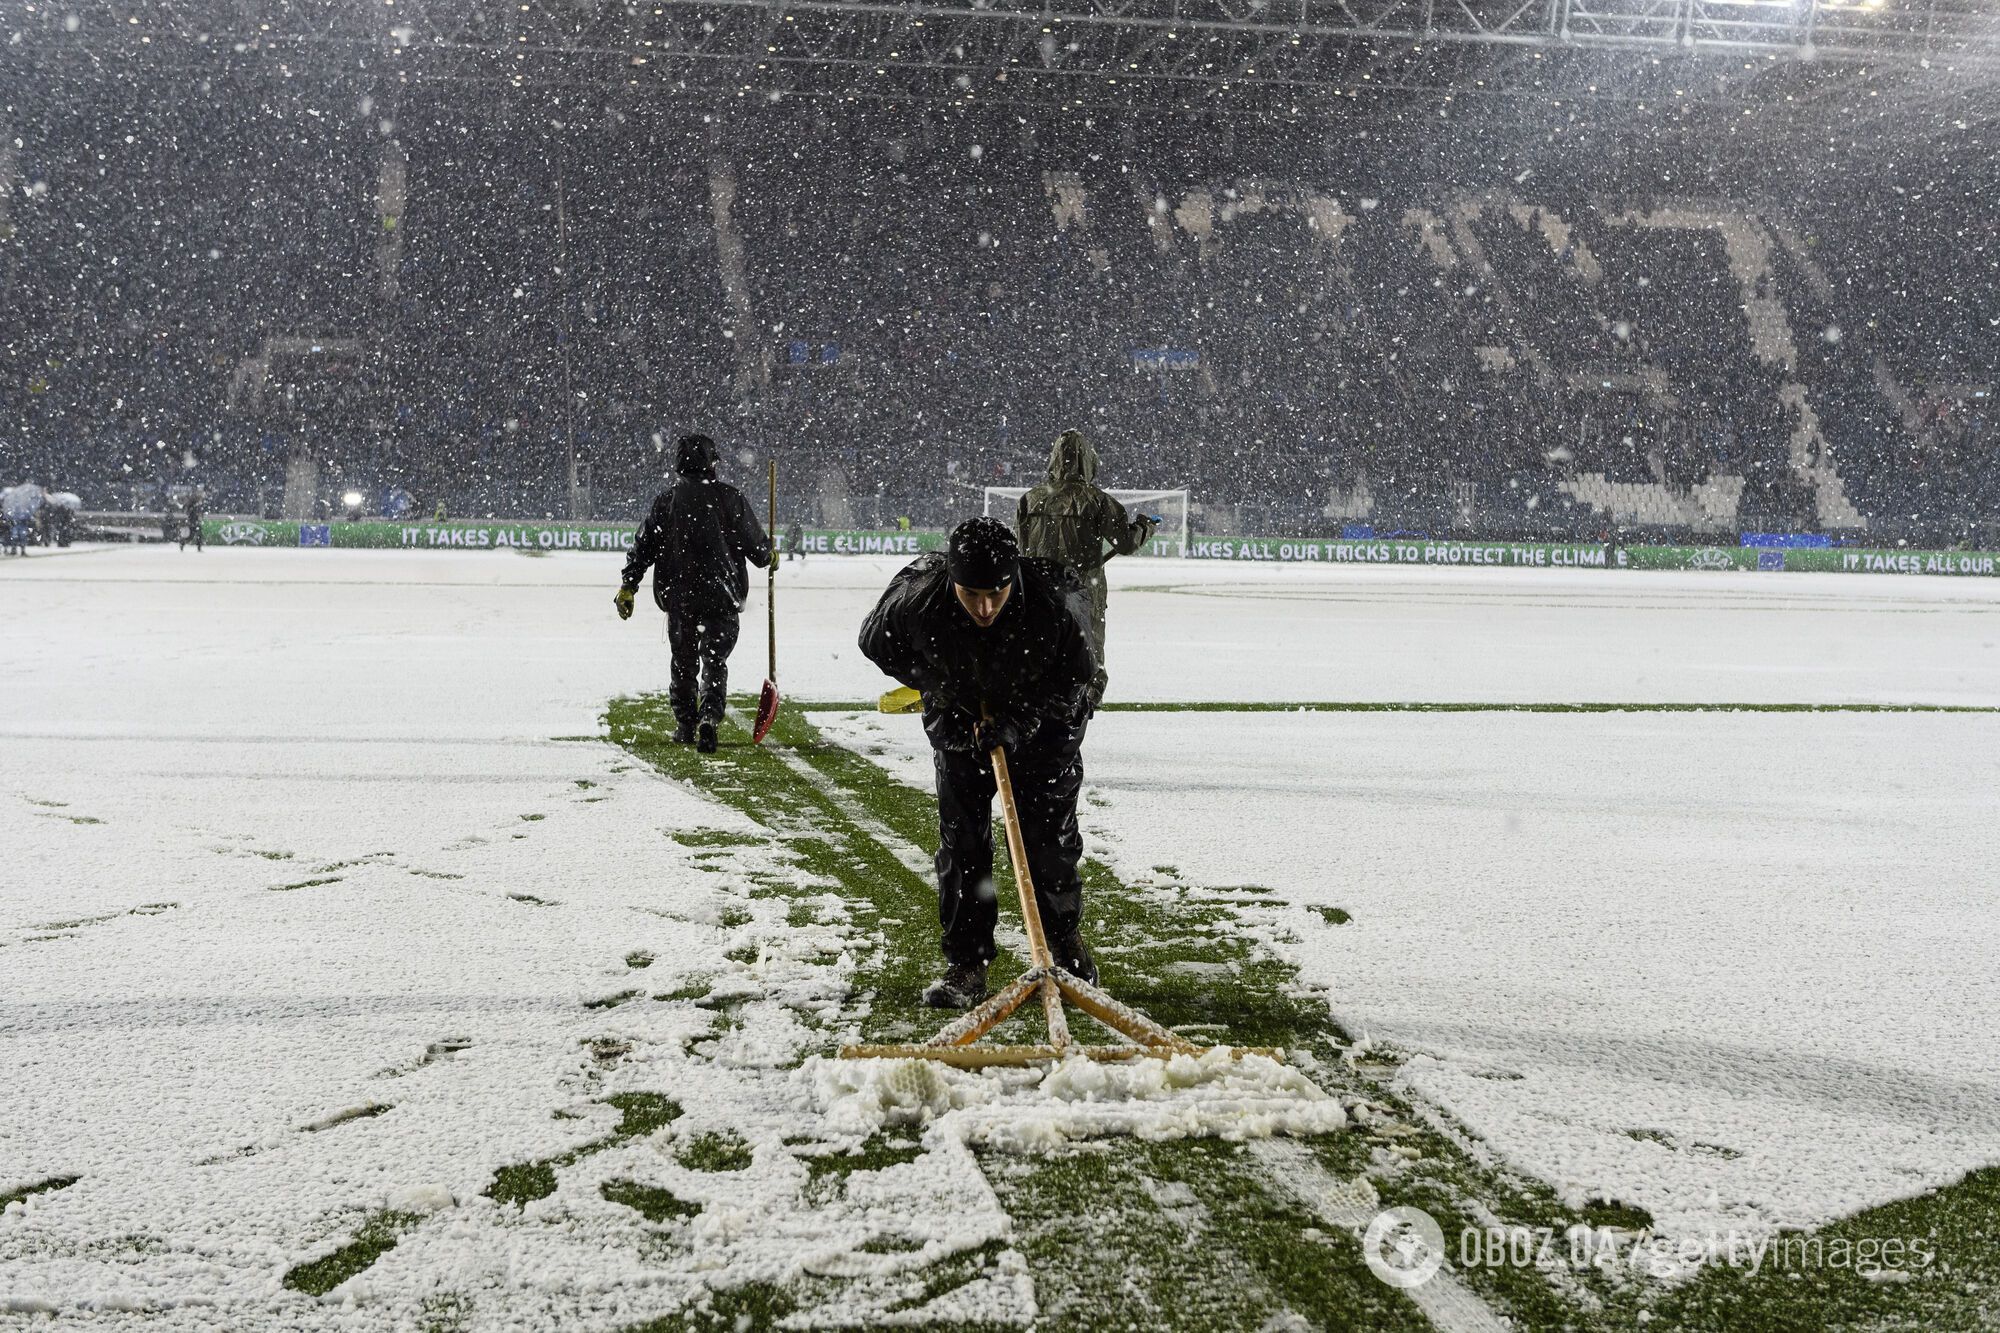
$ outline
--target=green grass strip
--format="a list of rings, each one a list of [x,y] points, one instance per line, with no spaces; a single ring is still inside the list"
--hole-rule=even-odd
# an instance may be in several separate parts
[[[1329,1233],[1280,1197],[1270,1179],[1232,1147],[1211,1143],[1152,1145],[1116,1141],[1073,1157],[1033,1158],[980,1154],[1005,1208],[1035,1239],[1016,1242],[1034,1271],[1047,1328],[1252,1329],[1302,1318],[1314,1327],[1422,1327],[1414,1307],[1365,1271],[1352,1236]],[[859,957],[853,988],[869,1000],[858,1027],[864,1041],[919,1041],[936,1031],[946,1016],[920,1006],[919,991],[940,970],[935,888],[865,830],[850,811],[866,816],[927,855],[936,849],[938,812],[931,793],[897,783],[866,758],[821,735],[802,710],[782,710],[771,742],[754,747],[733,723],[724,727],[719,754],[705,757],[665,741],[673,722],[661,699],[614,700],[606,717],[611,738],[656,766],[765,825],[798,863],[800,888],[838,884],[858,932],[881,942]],[[1262,899],[1253,888],[1223,896],[1164,872],[1127,884],[1100,860],[1085,860],[1086,936],[1097,944],[1104,981],[1113,991],[1167,1025],[1187,1025],[1199,1037],[1310,1050],[1335,1082],[1346,1082],[1337,1048],[1346,1041],[1321,1000],[1302,992],[1295,969],[1264,952],[1241,927],[1241,904]],[[806,1158],[813,1191],[841,1191],[846,1174],[909,1160],[919,1153],[914,1142],[886,1138],[855,1157]],[[1372,1144],[1359,1132],[1334,1136],[1325,1148],[1351,1175],[1364,1165]],[[1046,1037],[1041,1015],[1030,1005],[994,1038],[1032,1043]],[[997,987],[1017,973],[1022,961],[1003,952],[990,978]],[[999,894],[1011,903],[1013,888],[1003,849],[995,862]],[[960,1277],[949,1263],[925,1274],[925,1291]],[[1191,1240],[1187,1221],[1196,1214],[1220,1219]],[[781,749],[813,770],[817,784],[780,760]],[[1434,1152],[1453,1152],[1441,1137],[1420,1140]],[[1080,1036],[1095,1026],[1078,1016]],[[808,1300],[811,1283],[793,1291]]]
[[[0,1210],[17,1202],[24,1202],[28,1197],[65,1189],[79,1181],[81,1177],[77,1175],[64,1175],[49,1178],[0,1194]]]
[[[1013,1245],[1029,1262],[1045,1329],[1422,1328],[1420,1312],[1365,1271],[1353,1238],[1292,1203],[1254,1154],[1227,1142],[1110,1142],[1049,1159],[980,1152],[981,1165],[1015,1225]],[[1296,970],[1250,943],[1241,919],[1269,896],[1253,886],[1191,885],[1170,865],[1124,882],[1104,863],[1086,860],[1086,929],[1110,990],[1169,1024],[1188,1024],[1196,1037],[1311,1050],[1324,1083],[1361,1091],[1401,1126],[1392,1137],[1363,1128],[1307,1142],[1309,1151],[1335,1180],[1367,1175],[1384,1204],[1412,1203],[1433,1213],[1454,1249],[1461,1228],[1513,1227],[1561,1238],[1578,1222],[1647,1227],[1644,1213],[1605,1199],[1570,1209],[1550,1189],[1435,1128],[1389,1085],[1343,1065],[1329,1043],[1342,1040],[1322,998],[1307,993]],[[934,888],[855,822],[856,809],[927,854],[936,848],[936,802],[815,729],[809,714],[874,704],[803,704],[782,710],[772,742],[756,747],[732,723],[715,757],[666,741],[674,723],[661,697],[615,700],[606,716],[610,738],[673,777],[758,821],[797,864],[796,876],[771,891],[809,897],[837,884],[859,935],[881,941],[859,958],[853,988],[869,1002],[858,1028],[864,1041],[927,1037],[942,1019],[915,999],[939,966]],[[1895,1234],[1929,1239],[1937,1259],[1909,1282],[1873,1280],[1850,1271],[1807,1275],[1715,1267],[1671,1287],[1630,1272],[1507,1266],[1460,1271],[1459,1280],[1519,1330],[1650,1330],[1985,1329],[2000,1327],[2000,1168],[1810,1233],[1825,1247],[1840,1239]],[[2000,709],[1912,705],[1145,705],[1121,711],[1699,711],[1994,712]],[[648,1330],[727,1327],[730,1317],[768,1316],[838,1296],[834,1285],[815,1279],[744,1294],[642,1326]],[[848,1175],[911,1160],[922,1151],[912,1138],[884,1135],[853,1156],[806,1157],[809,1197],[837,1197]],[[967,1256],[923,1272],[917,1303],[967,1277],[985,1256]],[[1041,1024],[1031,1008],[995,1038],[1035,1041]],[[780,762],[777,749],[805,762],[827,791]],[[1343,908],[1325,907],[1326,929],[1353,929]],[[1003,903],[1013,899],[1003,851],[996,866]],[[993,971],[998,986],[1020,965],[1004,953]],[[632,1195],[632,1200],[671,1214],[673,1205]]]
[[[609,1135],[550,1158],[498,1167],[485,1194],[496,1202],[520,1207],[553,1194],[557,1184],[556,1170],[572,1165],[586,1157],[630,1139],[650,1135],[681,1116],[681,1106],[664,1095],[651,1092],[628,1092],[612,1094],[602,1100],[621,1112],[620,1122]]]
[[[371,1216],[361,1227],[354,1240],[323,1257],[294,1267],[284,1275],[283,1286],[313,1296],[321,1296],[373,1265],[382,1255],[395,1247],[402,1233],[422,1220],[418,1214],[385,1211]]]

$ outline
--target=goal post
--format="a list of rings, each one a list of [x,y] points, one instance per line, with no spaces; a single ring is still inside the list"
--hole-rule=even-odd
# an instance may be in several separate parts
[[[1189,549],[1189,490],[1110,490],[1105,492],[1122,503],[1130,515],[1150,514],[1162,520],[1152,540],[1139,551],[1139,555],[1184,557]],[[984,490],[983,513],[1012,525],[1017,513],[1019,501],[1029,488],[1018,487],[986,486]]]

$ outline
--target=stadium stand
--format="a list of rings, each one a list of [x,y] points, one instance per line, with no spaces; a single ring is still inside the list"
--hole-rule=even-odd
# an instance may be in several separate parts
[[[555,128],[425,113],[372,133],[373,114],[315,115],[224,98],[165,112],[178,153],[126,142],[131,96],[107,84],[78,116],[16,126],[23,136],[4,276],[19,332],[0,351],[0,468],[40,472],[101,508],[151,508],[174,487],[200,483],[214,512],[329,514],[354,489],[371,512],[630,517],[657,482],[673,434],[702,427],[729,441],[735,467],[776,456],[800,482],[796,517],[833,525],[939,524],[986,486],[1032,478],[1056,432],[1078,423],[1104,440],[1125,484],[1187,487],[1201,531],[1320,535],[1359,523],[1383,532],[1733,540],[1739,528],[1950,542],[1990,541],[1997,512],[1994,285],[1962,282],[1964,254],[1993,252],[1993,223],[1924,226],[1895,195],[1810,225],[1756,200],[1617,196],[1560,184],[1475,193],[1423,183],[1241,174],[1129,135],[1116,152],[1089,152],[1002,130],[971,143],[890,133],[819,135],[773,154],[662,145],[655,128],[619,120]],[[1889,219],[1910,244],[1865,254],[1861,237]],[[91,202],[94,181],[116,178],[115,207]],[[794,153],[811,153],[813,189],[798,189]]]

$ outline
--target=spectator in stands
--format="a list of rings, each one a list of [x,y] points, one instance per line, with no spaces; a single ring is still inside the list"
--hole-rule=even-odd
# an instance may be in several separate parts
[[[4,524],[5,554],[25,556],[27,543],[32,539],[37,515],[42,507],[44,494],[41,487],[29,476],[20,484],[0,493],[0,524]]]
[[[1130,516],[1121,503],[1094,484],[1100,461],[1095,449],[1082,432],[1072,429],[1061,434],[1052,449],[1046,480],[1025,494],[1019,503],[1016,527],[1024,554],[1062,564],[1083,580],[1090,607],[1089,629],[1095,664],[1090,690],[1092,708],[1101,703],[1108,679],[1105,663],[1106,622],[1108,587],[1103,567],[1112,556],[1137,552],[1152,535],[1158,520],[1148,515]]]

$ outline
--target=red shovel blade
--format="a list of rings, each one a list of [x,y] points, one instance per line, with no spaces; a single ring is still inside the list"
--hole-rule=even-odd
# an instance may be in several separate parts
[[[772,728],[778,711],[780,700],[779,692],[774,682],[768,679],[762,684],[753,730],[753,743],[761,743]]]

